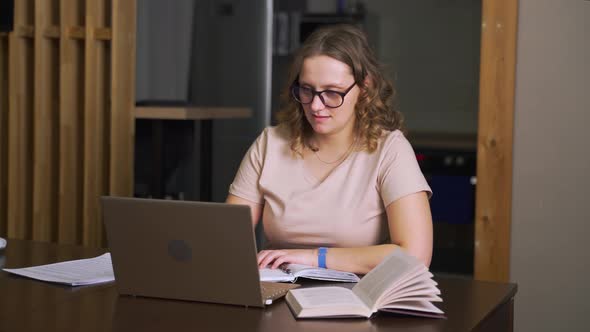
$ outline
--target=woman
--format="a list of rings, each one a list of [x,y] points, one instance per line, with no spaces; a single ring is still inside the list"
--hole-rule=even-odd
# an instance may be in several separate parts
[[[364,274],[368,272],[392,251],[402,248],[429,266],[432,253],[432,224],[428,198],[432,193],[419,168],[412,148],[401,132],[402,115],[392,109],[393,87],[384,76],[363,32],[352,26],[334,26],[315,31],[305,42],[295,56],[288,82],[292,83],[283,95],[283,105],[277,127],[266,128],[246,154],[229,191],[228,203],[250,205],[254,227],[262,219],[268,249],[258,253],[259,266],[275,268],[284,263],[299,263]]]

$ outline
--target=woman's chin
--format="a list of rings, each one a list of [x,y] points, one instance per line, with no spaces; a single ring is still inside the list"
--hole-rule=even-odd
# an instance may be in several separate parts
[[[321,124],[313,124],[312,127],[315,133],[318,134],[323,135],[330,134],[333,130],[334,129],[329,126],[328,126]]]

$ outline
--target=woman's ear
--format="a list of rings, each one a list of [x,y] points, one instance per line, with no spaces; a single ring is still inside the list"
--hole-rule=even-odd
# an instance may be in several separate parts
[[[372,80],[370,76],[368,75],[366,75],[365,79],[364,77],[363,85],[366,87],[370,87],[372,84]]]
[[[361,96],[366,97],[367,97],[368,93],[368,90],[373,84],[372,80],[369,75],[366,75],[366,76],[363,81],[363,86],[361,89],[361,93],[360,91]]]

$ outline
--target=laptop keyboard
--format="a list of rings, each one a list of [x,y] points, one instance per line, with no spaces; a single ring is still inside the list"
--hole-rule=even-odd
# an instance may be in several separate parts
[[[286,295],[289,290],[299,287],[299,284],[285,283],[260,282],[261,293],[264,304],[269,305],[267,304],[272,304],[273,301],[282,297]]]

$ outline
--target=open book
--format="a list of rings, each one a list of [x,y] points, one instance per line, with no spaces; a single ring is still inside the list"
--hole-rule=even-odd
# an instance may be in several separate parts
[[[297,278],[301,277],[304,278],[329,281],[344,282],[357,282],[361,279],[354,273],[341,271],[298,264],[284,264],[276,269],[265,268],[260,270],[260,281],[279,282],[295,282]]]
[[[330,287],[315,287],[292,290],[287,294],[286,299],[294,315],[298,318],[343,317],[370,317],[378,311],[386,311],[403,314],[439,318],[444,318],[444,312],[430,302],[441,302],[440,292],[435,281],[431,279],[433,275],[428,270],[421,261],[401,250],[395,250],[392,254],[387,257],[377,266],[360,280],[358,284],[351,289],[336,286]]]

